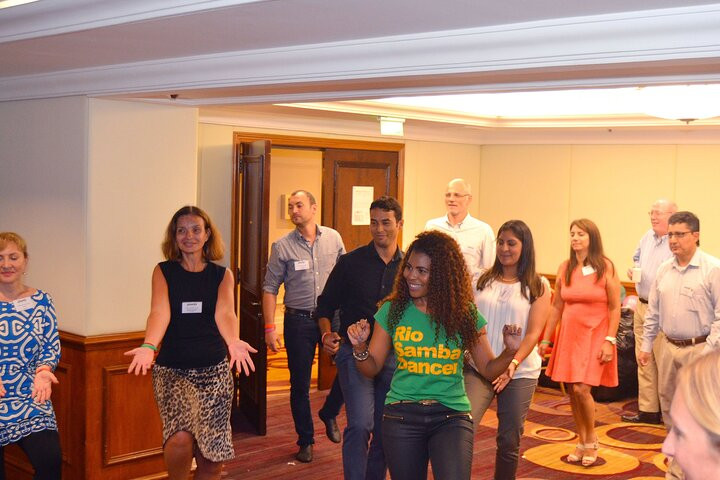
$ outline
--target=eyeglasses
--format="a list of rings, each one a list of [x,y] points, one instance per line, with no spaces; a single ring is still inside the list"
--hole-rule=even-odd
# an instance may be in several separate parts
[[[450,198],[458,199],[463,197],[467,197],[471,195],[467,194],[461,194],[453,192],[447,192],[449,193],[445,193],[445,198],[449,199]]]
[[[671,239],[671,238],[675,237],[676,238],[682,238],[686,235],[694,232],[688,231],[684,231],[686,232],[668,232],[667,236]]]
[[[652,217],[653,216],[660,216],[667,215],[671,212],[664,212],[657,210],[652,210],[648,212],[648,215]]]

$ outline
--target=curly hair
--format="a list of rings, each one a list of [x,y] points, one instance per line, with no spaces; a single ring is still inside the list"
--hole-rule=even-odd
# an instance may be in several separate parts
[[[203,221],[209,233],[209,238],[203,248],[203,258],[207,261],[212,261],[221,259],[224,255],[224,244],[221,238],[219,231],[206,212],[195,206],[184,206],[174,214],[166,229],[164,239],[161,247],[163,254],[167,260],[178,260],[182,257],[177,244],[176,237],[177,224],[180,217],[187,215],[192,215],[200,217]]]
[[[470,276],[458,245],[450,236],[438,231],[426,231],[417,235],[415,239],[409,247],[399,266],[392,293],[380,303],[387,301],[391,302],[388,318],[389,331],[394,331],[412,299],[409,292],[408,286],[403,274],[409,258],[413,252],[422,253],[430,258],[430,268],[427,301],[427,312],[435,328],[437,342],[442,327],[445,331],[447,338],[459,343],[463,349],[468,349],[475,345],[477,338],[476,321],[478,314],[474,304]]]

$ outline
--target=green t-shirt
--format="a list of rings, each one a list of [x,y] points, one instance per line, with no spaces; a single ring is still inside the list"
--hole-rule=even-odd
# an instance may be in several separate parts
[[[393,333],[388,330],[388,316],[391,302],[385,302],[375,315],[376,322],[391,336],[397,360],[397,365],[385,403],[387,404],[403,400],[415,401],[424,400],[436,400],[449,408],[459,411],[471,411],[470,403],[466,394],[463,378],[463,351],[457,341],[448,341],[444,329],[440,329],[437,344],[435,340],[435,326],[428,315],[419,310],[411,301]],[[476,329],[480,330],[487,322],[481,315],[477,314]]]

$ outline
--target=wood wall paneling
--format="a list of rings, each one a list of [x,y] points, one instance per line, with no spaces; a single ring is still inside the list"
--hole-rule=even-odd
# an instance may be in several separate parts
[[[142,332],[86,337],[60,332],[62,352],[56,375],[60,383],[54,387],[52,398],[57,418],[63,454],[63,480],[102,479],[106,480],[149,479],[166,478],[162,449],[161,423],[153,395],[150,375],[136,376],[127,374],[129,362],[123,353],[139,345],[145,336]],[[32,470],[23,452],[15,446],[7,447],[5,458],[7,478],[23,480],[32,478]]]

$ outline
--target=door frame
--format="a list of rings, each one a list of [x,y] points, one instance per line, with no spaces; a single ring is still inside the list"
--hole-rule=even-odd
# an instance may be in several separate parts
[[[272,148],[289,148],[322,150],[330,148],[341,149],[397,152],[398,157],[397,174],[397,200],[402,206],[404,194],[404,161],[405,143],[356,140],[321,137],[309,137],[233,131],[233,159],[236,159],[241,143],[253,142],[260,140],[270,140]],[[239,179],[234,177],[232,186],[233,198],[233,207],[237,206],[239,192],[241,187],[238,183]],[[236,245],[237,224],[232,225],[233,245]],[[322,199],[326,199],[328,194],[335,193],[325,191],[324,182]],[[234,258],[238,253],[233,249],[230,256]],[[322,364],[329,363],[329,359],[321,359]],[[237,218],[233,218],[233,222],[237,222]],[[236,310],[240,305],[236,303]],[[321,358],[323,353],[321,349]]]

